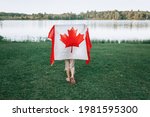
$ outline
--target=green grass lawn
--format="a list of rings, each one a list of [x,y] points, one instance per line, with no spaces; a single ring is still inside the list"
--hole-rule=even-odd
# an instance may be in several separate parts
[[[71,85],[67,83],[65,79],[66,75],[64,71],[64,61],[55,61],[54,65],[50,67],[49,60],[51,46],[50,42],[0,42],[0,99],[64,99],[126,99],[150,99],[150,44],[116,44],[104,43],[106,44],[98,43],[93,43],[93,47],[91,51],[91,63],[87,66],[84,61],[76,60],[76,72],[75,77],[77,81],[77,85]]]

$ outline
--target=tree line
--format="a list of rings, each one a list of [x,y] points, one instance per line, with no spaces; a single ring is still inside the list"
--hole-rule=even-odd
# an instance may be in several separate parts
[[[111,11],[103,11],[97,12],[99,11],[93,11],[81,12],[80,14],[76,14],[71,12],[72,13],[55,14],[40,13],[34,14],[15,13],[12,13],[0,12],[0,20],[150,20],[150,12],[148,11],[139,11],[141,10],[136,11],[130,10],[132,11],[122,11],[115,10]]]

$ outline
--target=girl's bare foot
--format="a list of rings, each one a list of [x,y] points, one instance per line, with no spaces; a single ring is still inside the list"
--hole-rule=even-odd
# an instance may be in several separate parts
[[[71,76],[70,81],[71,84],[76,84],[76,82],[73,76],[72,78]]]
[[[69,82],[70,82],[70,78],[66,78],[66,81]]]

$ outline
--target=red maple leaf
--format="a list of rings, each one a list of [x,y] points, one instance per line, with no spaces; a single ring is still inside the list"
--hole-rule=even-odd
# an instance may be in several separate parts
[[[73,49],[73,46],[78,47],[79,47],[79,44],[84,40],[83,36],[84,38],[84,34],[80,34],[80,32],[77,36],[77,29],[76,31],[73,27],[69,30],[68,31],[68,35],[66,34],[62,34],[64,35],[60,34],[61,39],[60,40],[66,45],[66,49],[67,47],[71,47],[71,53]]]

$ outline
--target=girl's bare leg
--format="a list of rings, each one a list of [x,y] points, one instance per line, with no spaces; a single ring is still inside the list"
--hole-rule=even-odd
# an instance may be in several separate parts
[[[75,61],[72,59],[70,59],[70,65],[71,77],[71,83],[74,84],[75,84],[74,73],[75,75],[75,66],[74,68]]]
[[[70,72],[70,68],[69,63],[70,65],[69,60],[65,60],[65,69],[67,77],[66,80],[69,81],[70,81],[70,75],[71,77]]]
[[[70,69],[68,69],[66,70],[67,78],[70,78]]]

